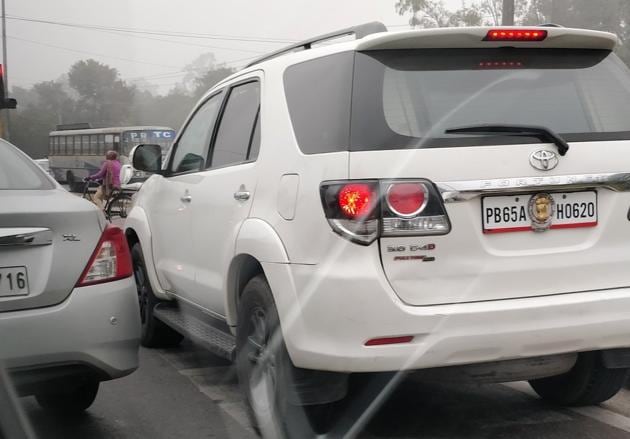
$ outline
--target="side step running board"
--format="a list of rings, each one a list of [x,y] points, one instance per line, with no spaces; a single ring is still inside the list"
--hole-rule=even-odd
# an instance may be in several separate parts
[[[188,336],[194,343],[202,346],[214,354],[234,362],[236,350],[236,340],[233,335],[220,330],[193,315],[183,312],[179,308],[173,307],[167,304],[158,304],[153,311],[155,317],[183,335]]]

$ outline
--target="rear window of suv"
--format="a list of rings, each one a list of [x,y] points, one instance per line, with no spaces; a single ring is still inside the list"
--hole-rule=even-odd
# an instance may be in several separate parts
[[[53,189],[54,186],[38,166],[20,153],[11,145],[4,141],[0,140],[0,190],[26,190]]]
[[[630,139],[630,75],[626,66],[613,54],[607,50],[498,48],[494,49],[428,49],[372,51],[355,53],[352,73],[344,63],[330,63],[330,56],[288,68],[285,77],[285,89],[296,136],[303,152],[310,153],[350,150],[356,151],[411,148],[471,146],[504,143],[521,143],[538,140],[519,137],[445,135],[445,129],[481,124],[538,125],[552,129],[569,141],[611,140]],[[322,139],[321,132],[341,133],[334,145]],[[336,77],[338,82],[332,85],[320,80],[321,76]],[[310,72],[327,65],[316,77],[307,78]],[[307,97],[296,84],[301,79],[303,88],[309,88]],[[306,128],[306,119],[316,121]],[[318,116],[326,111],[326,119]],[[347,97],[352,105],[345,105]],[[349,113],[340,114],[340,108]]]

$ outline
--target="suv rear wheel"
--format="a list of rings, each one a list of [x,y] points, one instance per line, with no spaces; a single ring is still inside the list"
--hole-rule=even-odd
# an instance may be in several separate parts
[[[295,369],[288,354],[282,335],[279,318],[270,288],[264,276],[260,275],[247,282],[241,297],[238,314],[239,323],[236,341],[237,348],[236,365],[240,385],[248,404],[250,418],[255,429],[265,437],[272,437],[280,439],[297,437],[304,438],[314,437],[328,429],[331,416],[330,409],[335,403],[311,406],[300,406],[290,401],[289,394],[292,388]]]
[[[603,366],[600,352],[588,352],[579,354],[577,362],[571,370],[561,375],[529,381],[532,388],[544,399],[557,404],[569,406],[581,406],[598,404],[614,397],[623,386],[628,374],[628,369],[608,369]]]
[[[134,276],[137,290],[141,319],[142,330],[141,335],[141,346],[152,348],[159,347],[172,347],[178,345],[184,337],[161,321],[155,318],[153,314],[154,308],[160,301],[153,293],[143,256],[142,249],[139,243],[133,244],[132,251],[131,250],[134,272]]]

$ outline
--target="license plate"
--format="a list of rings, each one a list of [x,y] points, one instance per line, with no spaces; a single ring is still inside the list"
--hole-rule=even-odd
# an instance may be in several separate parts
[[[508,196],[494,196],[482,198],[482,220],[484,233],[497,233],[527,231],[543,231],[549,229],[592,227],[597,226],[598,218],[597,193],[593,190],[584,192],[524,194]]]
[[[29,290],[27,270],[25,266],[17,266],[15,267],[0,267],[0,297],[15,296],[29,295]]]

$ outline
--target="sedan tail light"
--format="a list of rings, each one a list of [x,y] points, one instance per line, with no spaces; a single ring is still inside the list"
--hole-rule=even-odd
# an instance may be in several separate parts
[[[421,179],[417,180],[372,180],[324,182],[319,188],[326,217],[334,231],[350,241],[368,246],[380,236],[418,236],[446,234],[450,232],[450,223],[439,192],[429,180]]]
[[[98,244],[80,278],[76,286],[79,287],[113,281],[123,279],[131,276],[133,272],[132,262],[128,245],[123,231],[119,227],[108,225],[103,232]]]

